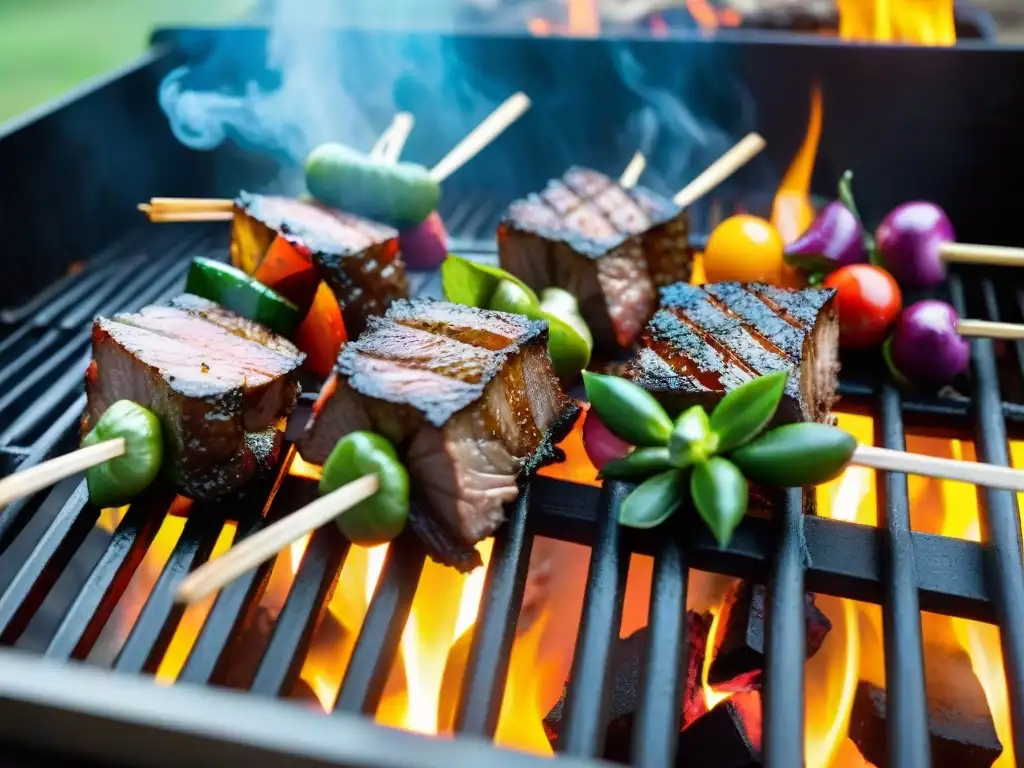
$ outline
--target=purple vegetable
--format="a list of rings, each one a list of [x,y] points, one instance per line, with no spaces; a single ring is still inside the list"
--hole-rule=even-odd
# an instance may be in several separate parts
[[[930,299],[917,302],[904,309],[887,344],[886,352],[888,361],[898,374],[914,383],[936,388],[951,381],[967,369],[970,355],[969,343],[957,331],[958,316],[954,308],[946,302]]]
[[[876,244],[883,264],[902,286],[910,288],[932,288],[941,284],[945,276],[945,268],[940,255],[940,248],[943,243],[955,241],[955,234],[949,218],[941,208],[932,203],[917,201],[902,204],[889,213],[876,230]]]
[[[588,457],[593,465],[600,471],[610,461],[626,456],[630,452],[631,446],[612,433],[600,420],[594,408],[590,408],[585,416],[582,433],[584,447]]]
[[[447,257],[448,237],[443,223],[438,213],[434,210],[423,222],[400,232],[399,243],[404,263],[411,269],[436,269]]]
[[[787,263],[815,272],[830,272],[845,265],[868,262],[868,252],[866,248],[860,223],[856,215],[840,201],[834,201],[825,206],[806,232],[784,249]]]

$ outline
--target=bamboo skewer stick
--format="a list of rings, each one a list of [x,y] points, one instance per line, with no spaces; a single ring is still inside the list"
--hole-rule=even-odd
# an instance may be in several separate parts
[[[374,474],[361,477],[322,497],[255,534],[229,549],[226,553],[191,572],[179,585],[176,592],[178,602],[194,603],[222,588],[246,572],[269,560],[298,540],[375,494],[380,488],[378,475]]]
[[[954,243],[950,242],[941,244],[939,251],[940,258],[946,263],[960,263],[1010,267],[1024,267],[1024,248],[972,244]]]
[[[429,171],[431,176],[438,183],[442,182],[476,155],[531,107],[531,102],[524,92],[517,92],[496,109],[486,118]]]
[[[634,155],[629,163],[619,178],[619,184],[624,188],[630,189],[636,186],[646,167],[646,159],[643,153],[638,151]]]
[[[50,460],[9,476],[0,481],[0,509],[14,501],[58,482],[87,469],[123,455],[127,452],[124,438],[117,438],[93,445]]]
[[[683,208],[688,207],[723,182],[764,149],[766,142],[758,133],[750,133],[741,140],[674,196],[673,200],[675,204]]]
[[[964,461],[922,455],[863,445],[858,445],[850,463],[880,470],[910,474],[1021,492],[1024,491],[1024,471],[985,463]]]
[[[1009,323],[966,319],[957,321],[957,332],[962,336],[968,337],[1013,340],[1024,340],[1024,325]]]
[[[386,145],[381,154],[379,159],[388,165],[397,163],[402,151],[415,123],[415,119],[410,113],[402,112],[395,117]]]
[[[150,204],[139,204],[138,208],[145,213],[151,222],[156,223],[210,222],[215,221],[229,221],[233,219],[234,215],[233,211],[221,209],[210,210],[190,209],[179,209],[175,207],[155,207]]]

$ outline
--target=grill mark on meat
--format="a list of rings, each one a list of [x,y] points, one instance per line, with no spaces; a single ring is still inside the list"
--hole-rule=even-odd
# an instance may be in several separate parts
[[[712,305],[727,315],[743,323],[759,342],[775,354],[794,360],[799,360],[805,335],[802,329],[793,327],[757,297],[746,291],[739,283],[719,283],[707,286],[707,295]]]
[[[408,327],[447,337],[463,343],[490,350],[502,350],[515,340],[525,343],[543,331],[543,323],[529,321],[524,316],[492,312],[472,307],[444,302],[413,302],[401,300],[394,303],[387,314],[389,319]]]
[[[809,288],[793,291],[762,283],[749,283],[746,288],[763,300],[785,319],[807,331],[814,327],[820,311],[834,294],[834,290]]]
[[[711,344],[702,332],[673,310],[663,309],[655,313],[645,332],[645,338],[650,336],[645,346],[652,350],[678,374],[693,378],[705,389],[716,390],[733,388],[750,379],[755,374],[749,368],[736,362],[734,356]]]

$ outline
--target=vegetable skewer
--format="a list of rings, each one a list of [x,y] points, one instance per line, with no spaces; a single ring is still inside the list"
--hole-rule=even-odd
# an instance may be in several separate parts
[[[123,437],[110,440],[79,449],[67,454],[36,465],[23,471],[17,472],[0,481],[0,509],[14,501],[55,484],[61,480],[124,455],[126,451],[126,442]]]
[[[947,242],[942,244],[939,249],[940,258],[947,263],[983,264],[992,266],[1019,267],[1024,266],[1024,248]]]

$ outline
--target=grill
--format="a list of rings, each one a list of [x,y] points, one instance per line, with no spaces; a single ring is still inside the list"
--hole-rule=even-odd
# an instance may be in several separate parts
[[[762,761],[769,766],[801,765],[804,740],[805,590],[883,606],[890,764],[913,767],[930,764],[920,611],[995,623],[1000,630],[1016,755],[1024,755],[1024,587],[1019,514],[1014,494],[988,489],[982,495],[981,544],[912,531],[906,478],[884,473],[879,482],[879,529],[804,514],[801,491],[790,491],[772,519],[748,516],[723,550],[702,526],[680,521],[675,535],[619,529],[616,511],[629,488],[615,483],[599,489],[541,477],[521,495],[495,539],[455,717],[456,740],[441,740],[388,730],[369,722],[381,699],[424,564],[424,552],[413,538],[390,547],[329,718],[280,701],[293,689],[349,549],[331,526],[314,533],[250,680],[233,685],[231,668],[271,574],[270,563],[240,578],[217,597],[173,687],[164,690],[138,675],[155,672],[183,615],[171,595],[180,576],[208,559],[228,520],[242,539],[310,500],[315,484],[288,474],[231,509],[194,508],[120,650],[104,664],[65,664],[87,658],[172,507],[171,495],[155,491],[133,504],[107,542],[86,556],[100,510],[87,505],[83,483],[71,479],[0,511],[0,740],[28,763],[56,757],[85,765],[221,765],[241,759],[254,764],[408,766],[545,764],[541,759],[492,747],[533,541],[541,536],[588,545],[591,555],[556,761],[569,766],[595,765],[603,752],[608,713],[610,659],[620,624],[630,554],[654,557],[646,652],[631,763],[646,768],[686,764],[676,752],[687,643],[686,592],[691,568],[767,583]],[[153,194],[196,194],[237,189],[243,165],[250,185],[275,175],[228,147],[201,158],[176,146],[151,105],[117,121],[124,103],[152,103],[156,82],[171,66],[221,34],[244,41],[258,30],[158,34],[156,48],[139,62],[0,136],[0,160],[10,159],[15,172],[0,182],[6,200],[20,201],[0,214],[0,230],[11,233],[15,247],[39,257],[18,268],[35,298],[17,303],[18,287],[0,286],[6,305],[0,354],[0,448],[5,471],[27,467],[72,448],[85,398],[81,388],[92,316],[143,306],[179,291],[190,256],[228,257],[223,225],[129,226],[131,205]],[[868,213],[934,185],[965,239],[1014,243],[1007,194],[1016,182],[1006,167],[1022,167],[1010,116],[1024,107],[1024,51],[867,49],[800,43],[735,42],[637,45],[638,56],[656,59],[719,50],[764,103],[784,86],[803,96],[783,99],[780,114],[763,115],[764,133],[790,153],[801,132],[784,108],[805,98],[812,75],[847,84],[839,63],[869,79],[883,71],[903,74],[873,101],[896,110],[900,89],[1000,73],[984,100],[965,87],[940,104],[922,96],[928,112],[901,127],[937,126],[965,106],[995,157],[979,156],[977,169],[940,175],[923,160],[968,129],[957,121],[906,151],[907,175],[887,186],[894,139],[870,160],[841,121],[862,106],[853,90],[825,108],[840,127],[824,139],[819,164],[827,172],[854,154]],[[1024,369],[1000,366],[992,342],[972,342],[972,393],[947,397],[904,397],[868,367],[843,380],[844,405],[874,413],[878,445],[902,450],[907,425],[936,423],[976,442],[979,460],[1008,466],[1007,435],[1020,433],[1024,407],[1000,394],[1021,386]],[[496,188],[486,172],[448,194],[445,213],[456,251],[493,260],[490,232],[503,205],[522,190],[512,184],[482,197],[471,190]],[[583,41],[461,40],[463,55],[487,72],[503,56],[537,54],[540,62],[525,79],[546,77],[572,44],[580,68],[605,62],[605,48]],[[1024,294],[992,272],[963,272],[950,277],[949,293],[961,316],[1020,322]],[[61,190],[34,181],[67,163],[67,144],[44,145],[100,114],[113,115],[113,135],[132,125],[150,133],[144,146],[115,153],[115,144],[91,127],[84,140],[97,154],[80,158]],[[118,202],[91,218],[91,184],[111,191]],[[516,128],[495,152],[521,152],[533,146]],[[414,275],[414,294],[439,295],[437,275]],[[598,137],[578,142],[583,163],[613,142]],[[774,76],[804,65],[806,78],[768,85],[768,58]],[[137,173],[127,173],[135,161],[164,153],[166,159]],[[547,175],[543,162],[517,183],[531,188]],[[984,190],[950,191],[966,178],[986,178]],[[23,225],[46,221],[50,231]]]

